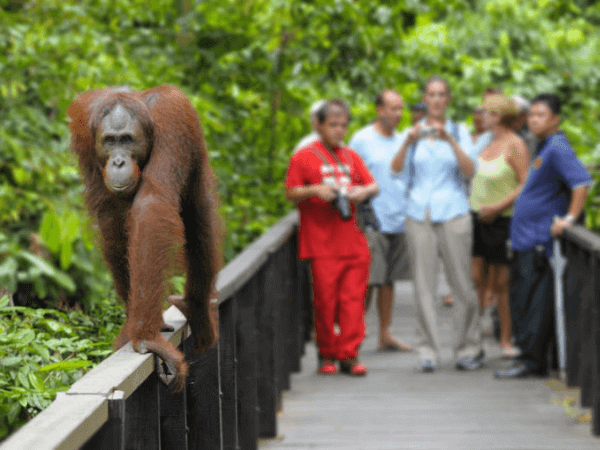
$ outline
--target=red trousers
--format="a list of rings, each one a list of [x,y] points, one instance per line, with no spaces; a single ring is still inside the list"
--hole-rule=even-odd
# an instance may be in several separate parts
[[[315,325],[318,347],[322,356],[327,359],[345,360],[356,357],[365,334],[364,313],[364,299],[367,287],[370,260],[367,253],[366,257],[312,259],[311,263]],[[334,322],[339,324],[340,333],[336,334],[334,330]]]

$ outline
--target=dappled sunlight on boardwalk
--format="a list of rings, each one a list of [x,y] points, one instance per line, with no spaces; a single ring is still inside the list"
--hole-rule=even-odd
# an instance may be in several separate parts
[[[452,309],[442,307],[440,298],[439,317],[443,347],[441,367],[434,374],[423,374],[418,370],[416,353],[396,353],[376,351],[378,324],[374,303],[367,315],[367,337],[363,345],[360,359],[370,370],[365,378],[353,378],[343,375],[324,377],[316,374],[316,350],[313,344],[307,344],[307,352],[302,361],[302,372],[292,377],[290,390],[283,397],[283,409],[278,421],[278,439],[261,441],[260,450],[329,449],[333,450],[390,449],[599,449],[600,441],[590,436],[589,425],[579,424],[556,402],[560,394],[550,388],[548,380],[539,378],[500,381],[493,378],[494,371],[509,363],[500,359],[500,350],[494,338],[486,338],[486,364],[484,369],[473,373],[463,373],[454,369],[450,347]],[[396,284],[397,294],[392,328],[395,335],[411,344],[415,343],[415,323],[411,283]]]

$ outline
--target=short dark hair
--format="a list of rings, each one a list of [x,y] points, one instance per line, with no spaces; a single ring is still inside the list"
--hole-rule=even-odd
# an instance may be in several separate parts
[[[410,107],[410,109],[412,112],[416,112],[417,111],[426,113],[427,111],[427,107],[425,103],[423,102],[418,102]]]
[[[503,92],[501,88],[497,86],[491,86],[487,88],[486,88],[483,94],[484,96],[486,95],[503,94]]]
[[[436,75],[432,75],[425,81],[423,89],[423,92],[426,93],[427,89],[430,84],[435,82],[439,82],[444,84],[446,89],[446,93],[449,95],[451,94],[450,87],[448,81],[444,78],[440,76]]]
[[[316,113],[317,120],[319,124],[323,124],[327,117],[330,107],[337,107],[343,110],[347,116],[350,121],[351,116],[349,108],[346,102],[340,99],[335,98],[333,99],[327,100],[324,104]]]
[[[548,93],[541,93],[534,98],[531,102],[531,105],[538,103],[545,103],[549,108],[553,114],[560,114],[561,108],[561,103],[559,99],[556,95]]]

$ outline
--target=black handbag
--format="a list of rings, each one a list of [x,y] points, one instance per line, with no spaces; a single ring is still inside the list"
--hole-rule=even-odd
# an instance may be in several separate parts
[[[368,199],[358,205],[357,210],[357,220],[360,228],[364,231],[380,231],[380,224],[375,214],[375,212],[371,204],[370,198]]]

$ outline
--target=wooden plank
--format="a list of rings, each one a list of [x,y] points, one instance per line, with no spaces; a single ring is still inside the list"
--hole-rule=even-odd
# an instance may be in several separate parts
[[[283,339],[279,327],[280,321],[279,312],[281,305],[281,281],[279,277],[280,269],[280,262],[275,252],[270,258],[262,273],[262,278],[259,283],[259,289],[256,306],[257,318],[256,327],[258,335],[257,340],[257,394],[260,411],[258,419],[259,425],[259,437],[275,437],[277,433],[277,426],[278,380],[278,367],[281,363],[284,356],[283,352],[277,352]]]
[[[565,250],[565,255],[568,261],[565,276],[565,298],[570,300],[565,302],[564,306],[565,310],[567,341],[567,384],[570,386],[580,386],[580,377],[581,353],[582,342],[580,330],[580,319],[582,312],[582,299],[585,294],[590,292],[591,284],[591,279],[585,273],[585,268],[586,258],[589,259],[589,252],[584,252],[571,241],[566,241]]]
[[[590,337],[591,343],[590,347],[593,357],[591,362],[592,372],[592,433],[596,436],[600,436],[600,292],[597,290],[600,283],[600,251],[596,251],[594,255],[593,273],[594,287],[591,297],[592,298],[591,313],[592,333]]]
[[[276,362],[273,367],[276,387],[277,391],[277,408],[280,409],[282,396],[279,394],[284,390],[288,388],[289,374],[289,331],[288,326],[291,300],[287,297],[286,269],[287,263],[285,259],[284,249],[281,249],[273,254],[273,265],[272,280],[268,282],[268,288],[275,299],[274,307],[276,308],[276,313],[274,325],[275,332],[277,337],[275,341],[274,357]]]
[[[594,345],[592,341],[593,337],[594,325],[592,322],[592,307],[595,294],[595,255],[589,253],[582,248],[578,256],[579,269],[580,273],[585,279],[585,288],[581,293],[581,307],[579,317],[579,328],[581,344],[579,380],[579,384],[581,388],[581,403],[583,407],[590,407],[593,403],[593,351]]]
[[[293,389],[285,393],[285,406],[278,420],[278,439],[261,441],[260,450],[308,450],[405,449],[411,448],[461,450],[467,449],[542,450],[559,449],[598,450],[600,440],[590,436],[589,424],[578,424],[562,405],[553,403],[552,394],[544,379],[533,377],[515,380],[499,380],[494,377],[495,370],[509,366],[511,362],[501,358],[501,350],[495,338],[485,338],[486,356],[484,367],[479,371],[467,372],[455,370],[452,353],[453,315],[456,310],[442,306],[441,297],[437,297],[436,310],[442,348],[440,367],[434,373],[424,374],[418,370],[418,357],[415,353],[378,352],[378,309],[371,307],[366,316],[368,334],[361,348],[360,360],[370,369],[367,377],[353,377],[344,375],[322,376],[317,374],[316,347],[310,343],[303,361],[303,371],[293,376]],[[395,283],[396,291],[391,332],[400,339],[414,345],[417,341],[417,325],[412,282]]]
[[[14,433],[0,446],[0,450],[52,450],[56,449],[65,450],[73,450],[78,449],[86,443],[104,424],[108,419],[108,400],[102,396],[94,395],[71,395],[63,394],[58,396],[51,405],[36,416],[25,426]]]
[[[158,387],[159,392],[161,444],[161,450],[188,450],[188,444],[187,401],[187,382],[182,392],[174,393],[169,391],[168,387],[159,382]],[[181,348],[185,355],[187,343],[184,338]],[[183,327],[184,337],[188,327]]]
[[[292,308],[291,310],[292,301],[289,295],[291,288],[292,282],[290,274],[286,270],[288,266],[286,247],[281,247],[277,253],[279,264],[279,276],[280,280],[279,285],[280,304],[279,304],[281,332],[283,337],[282,342],[284,346],[284,350],[279,379],[279,386],[280,390],[290,390],[291,359],[293,357],[294,337],[295,331],[293,327]]]
[[[154,354],[140,354],[134,351],[131,343],[127,343],[125,346],[106,359],[75,383],[69,389],[69,394],[97,394],[107,396],[116,390],[124,391],[128,398],[154,371]],[[165,337],[176,346],[180,346],[182,330],[186,324],[185,319],[178,309],[172,306],[163,315],[165,322],[176,328],[174,332],[162,333]]]
[[[600,400],[596,399],[595,401],[595,405],[593,406],[592,417],[592,433],[596,436],[600,436]]]
[[[302,287],[303,307],[304,341],[307,342],[312,339],[312,330],[314,323],[314,315],[311,273],[310,263],[307,261],[299,261],[299,271],[298,276],[301,280],[300,286]]]
[[[297,249],[297,235],[293,235],[286,246],[286,265],[287,277],[290,282],[288,285],[287,298],[290,303],[292,324],[291,325],[291,330],[293,341],[289,349],[290,355],[290,370],[295,373],[300,372],[300,362],[302,354],[303,342],[304,344],[303,334],[302,319],[303,315],[301,297],[301,289],[299,285],[301,281],[297,275],[298,270]]]
[[[125,434],[126,450],[160,450],[160,412],[158,383],[159,385],[158,375],[154,372],[126,399]]]
[[[104,449],[125,450],[125,393],[122,391],[116,391],[108,398],[108,404],[109,416],[107,421],[81,449],[84,450],[100,450]]]
[[[238,436],[238,418],[237,377],[236,336],[237,304],[234,298],[229,301],[219,304],[219,363],[221,406],[222,446],[223,450],[237,450],[239,447]]]
[[[190,427],[188,438],[188,445],[190,450],[221,450],[221,416],[218,371],[218,347],[210,349],[203,353],[193,353],[192,342],[190,337],[186,343],[186,359],[190,366],[190,373],[188,377],[187,401]]]
[[[256,318],[256,279],[252,279],[245,288],[240,291],[236,296],[238,311],[236,327],[236,348],[238,364],[237,368],[238,421],[239,442],[244,448],[249,450],[256,449],[258,434],[258,428],[257,371],[257,341]]]

